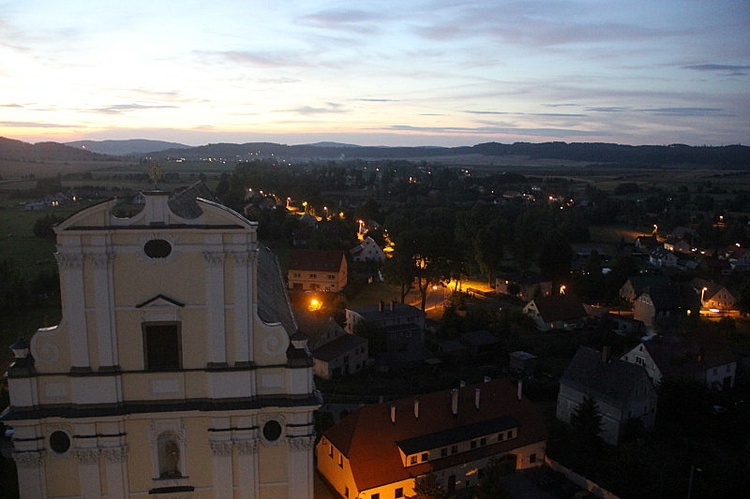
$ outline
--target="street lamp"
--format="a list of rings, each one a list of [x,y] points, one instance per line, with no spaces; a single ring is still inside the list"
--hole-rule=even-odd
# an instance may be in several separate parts
[[[704,286],[701,291],[701,307],[703,308],[705,307],[704,298],[705,292],[708,288]]]
[[[689,484],[688,488],[687,499],[691,499],[692,494],[692,490],[694,475],[695,471],[696,471],[700,473],[703,471],[701,468],[694,466],[696,465],[691,465],[691,468],[689,478]]]

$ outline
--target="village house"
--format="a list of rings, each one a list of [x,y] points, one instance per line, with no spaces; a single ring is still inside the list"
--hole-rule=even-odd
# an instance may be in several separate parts
[[[295,291],[310,291],[341,292],[347,283],[347,277],[348,267],[345,255],[342,251],[336,251],[305,249],[292,249],[290,256],[287,273],[288,289]]]
[[[431,473],[448,493],[462,492],[477,484],[482,470],[492,460],[497,460],[509,470],[521,470],[542,466],[545,456],[547,434],[540,409],[522,396],[521,385],[516,386],[506,380],[494,380],[451,390],[445,390],[384,403],[362,406],[326,431],[316,447],[318,471],[337,493],[343,498],[379,499],[403,498],[413,496],[415,478]]]
[[[631,419],[639,419],[646,430],[654,428],[657,404],[657,392],[643,367],[610,357],[608,346],[602,353],[581,345],[561,378],[556,411],[556,418],[570,424],[572,416],[586,396],[592,396],[602,417],[602,429],[600,435],[605,442],[616,446],[621,442],[626,424]]]
[[[700,306],[700,299],[691,286],[674,284],[669,286],[650,287],[639,295],[633,303],[633,319],[643,322],[648,333],[653,335],[658,325],[671,326],[677,324],[680,320],[694,313],[698,313]]]
[[[668,237],[663,244],[664,248],[669,251],[675,253],[690,254],[693,252],[693,248],[691,244],[684,239],[672,237]]]
[[[653,250],[649,255],[649,264],[656,268],[674,268],[678,267],[679,259],[673,252],[663,247],[660,247]]]
[[[368,339],[347,333],[330,315],[323,315],[295,310],[295,314],[300,331],[308,338],[308,347],[314,360],[313,371],[316,376],[323,379],[333,379],[362,371],[368,364]]]
[[[346,330],[350,333],[355,333],[357,324],[363,321],[369,322],[380,327],[384,330],[386,338],[386,348],[388,352],[415,352],[423,349],[426,314],[418,308],[407,304],[392,301],[388,304],[382,301],[376,305],[348,308],[346,310]]]
[[[495,351],[495,350],[501,342],[499,338],[487,330],[478,330],[462,333],[459,338],[459,341],[466,347],[467,351],[473,358],[484,354],[490,354]]]
[[[622,360],[644,367],[647,373],[655,384],[659,384],[664,376],[670,376],[698,380],[712,390],[719,391],[734,387],[737,367],[737,358],[722,337],[707,332],[695,334],[691,339],[674,335],[657,336],[642,342],[622,356]]]
[[[645,274],[630,277],[621,287],[619,291],[619,296],[627,301],[632,303],[642,293],[652,287],[659,287],[668,285],[671,281],[668,276],[653,274]]]
[[[649,253],[655,249],[661,246],[658,240],[656,235],[641,235],[636,238],[634,244],[635,248],[644,253]]]
[[[538,274],[504,274],[496,278],[495,287],[495,292],[514,296],[526,300],[531,300],[539,296],[547,296],[551,294],[553,285],[551,281],[547,280]]]
[[[367,236],[360,244],[350,250],[350,254],[354,262],[363,262],[370,261],[381,262],[386,259],[385,253],[371,237]]]
[[[734,309],[736,300],[732,293],[724,286],[713,281],[700,278],[694,278],[689,282],[700,298],[702,309],[718,311],[728,311]]]
[[[587,317],[587,313],[582,303],[577,297],[570,295],[551,295],[536,298],[528,303],[523,309],[523,313],[532,318],[538,330],[547,331],[554,329],[578,329],[584,326]]]
[[[509,368],[512,372],[525,375],[533,375],[536,370],[538,360],[537,356],[525,351],[516,351],[509,353]]]

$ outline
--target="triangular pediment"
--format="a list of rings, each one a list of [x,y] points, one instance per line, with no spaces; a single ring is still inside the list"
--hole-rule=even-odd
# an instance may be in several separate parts
[[[140,304],[136,305],[136,309],[145,308],[162,309],[167,308],[178,307],[182,308],[186,305],[184,304],[161,294],[160,294]]]

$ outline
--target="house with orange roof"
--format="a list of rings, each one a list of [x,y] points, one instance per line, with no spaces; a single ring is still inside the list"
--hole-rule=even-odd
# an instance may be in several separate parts
[[[413,496],[416,478],[431,474],[446,491],[454,493],[477,485],[483,469],[493,460],[499,460],[511,469],[518,470],[541,466],[545,457],[547,434],[540,410],[522,395],[521,385],[515,385],[506,380],[493,381],[377,404],[363,406],[326,431],[316,447],[318,471],[341,497],[368,499],[386,499]]]
[[[305,249],[293,249],[290,255],[288,270],[288,289],[296,291],[314,291],[341,292],[346,285],[348,268],[346,257],[342,251],[336,251]]]

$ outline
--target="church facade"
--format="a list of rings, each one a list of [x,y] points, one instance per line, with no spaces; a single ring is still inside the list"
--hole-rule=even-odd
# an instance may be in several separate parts
[[[82,497],[86,498],[165,497],[305,498],[313,496],[313,411],[321,405],[312,378],[312,361],[303,336],[298,333],[275,256],[256,242],[256,224],[220,204],[194,196],[170,197],[166,192],[145,192],[145,209],[130,218],[117,217],[115,201],[103,202],[78,212],[56,227],[63,314],[59,325],[38,330],[31,338],[29,357],[20,358],[7,370],[11,402],[1,419],[15,428],[14,451],[22,497]]]

